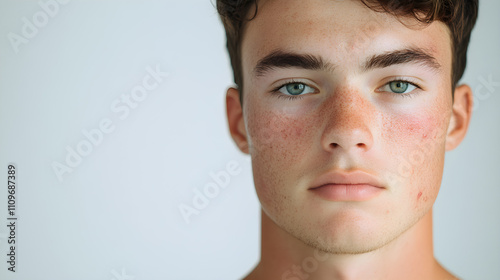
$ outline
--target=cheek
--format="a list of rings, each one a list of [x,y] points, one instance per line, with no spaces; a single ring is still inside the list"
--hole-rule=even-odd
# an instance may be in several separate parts
[[[398,116],[384,117],[384,121],[382,137],[383,141],[389,142],[395,147],[400,147],[404,149],[408,149],[415,146],[415,144],[421,144],[421,142],[429,141],[433,137],[432,133],[437,124],[433,118],[423,116],[407,115],[396,115]]]
[[[416,208],[431,205],[437,196],[441,182],[444,160],[444,150],[446,126],[446,121],[435,114],[427,113],[419,115],[401,115],[385,118],[384,128],[382,138],[386,146],[384,148],[391,156],[390,158],[396,159],[390,166],[391,171],[396,173],[399,180],[394,187],[397,191],[407,193],[409,201],[413,201],[412,205]]]
[[[256,112],[256,113],[249,118],[248,127],[249,136],[252,158],[257,159],[267,157],[279,162],[287,162],[294,161],[304,155],[305,149],[307,148],[306,141],[311,130],[308,129],[310,121],[308,118],[304,118],[297,114],[287,114],[283,112],[266,111]]]
[[[305,168],[302,163],[310,152],[312,138],[312,134],[315,130],[311,125],[312,119],[299,114],[287,114],[286,112],[266,111],[262,110],[254,113],[248,116],[248,122],[247,126],[250,145],[250,150],[255,187],[260,200],[264,208],[277,207],[284,204],[289,197],[291,178],[295,178],[297,174],[304,172]]]

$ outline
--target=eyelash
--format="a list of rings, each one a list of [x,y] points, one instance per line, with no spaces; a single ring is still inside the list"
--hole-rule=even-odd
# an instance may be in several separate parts
[[[404,82],[414,86],[418,89],[422,90],[422,87],[413,81],[410,80],[410,79],[403,77],[397,77],[385,83],[382,87],[389,84],[393,82]],[[413,91],[406,93],[392,93],[392,94],[402,98],[410,98],[415,97],[416,94],[420,92],[417,91],[416,93],[414,89]]]
[[[282,98],[288,100],[295,100],[300,99],[304,97],[303,95],[288,95],[282,94],[279,90],[283,87],[290,84],[303,84],[312,88],[314,88],[306,83],[299,81],[291,79],[283,83],[271,90],[271,93],[277,97],[278,98]],[[421,86],[407,78],[403,77],[397,77],[385,83],[383,86],[387,85],[393,82],[402,82],[407,83],[416,87],[416,88],[421,90],[422,88]],[[418,92],[414,92],[415,90],[412,91],[407,93],[392,93],[392,94],[402,98],[411,98],[415,96]]]
[[[309,87],[314,88],[306,83],[292,79],[283,83],[271,90],[271,93],[277,97],[278,98],[282,98],[286,100],[295,100],[303,98],[303,95],[288,95],[282,94],[279,90],[283,87],[290,84],[303,84]]]

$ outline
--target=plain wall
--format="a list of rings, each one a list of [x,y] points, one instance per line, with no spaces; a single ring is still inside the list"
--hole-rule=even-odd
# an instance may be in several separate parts
[[[228,133],[225,116],[225,91],[232,83],[232,74],[225,46],[224,32],[213,4],[208,1],[70,1],[47,12],[38,1],[2,1],[0,7],[0,181],[0,279],[83,279],[169,279],[238,279],[247,273],[259,260],[260,240],[260,208],[253,186],[249,158],[237,150]],[[434,208],[435,226],[435,254],[444,266],[465,279],[500,279],[500,85],[485,87],[484,81],[500,82],[500,1],[483,0],[470,47],[468,65],[463,81],[476,90],[476,104],[469,133],[464,142],[454,151],[447,153],[442,188]],[[7,219],[7,166],[11,162],[17,166],[16,226],[17,252],[16,274],[7,271],[8,236]],[[223,186],[208,202],[206,207],[190,217],[188,224],[178,208],[192,205],[197,192],[214,184]],[[157,77],[157,86],[140,93],[142,84],[151,85],[150,71],[168,72],[168,77]],[[91,143],[84,134],[95,134],[100,125],[106,130]],[[227,183],[214,180],[222,171],[231,173]],[[70,151],[79,149],[85,154],[79,159]],[[40,27],[32,28],[24,27],[35,21]],[[126,101],[133,93],[137,100]],[[58,166],[61,176],[54,171],[54,165]],[[10,43],[13,35],[18,45]]]

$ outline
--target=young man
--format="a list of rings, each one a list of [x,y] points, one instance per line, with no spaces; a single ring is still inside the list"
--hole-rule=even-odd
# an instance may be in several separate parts
[[[251,155],[255,186],[262,208],[262,242],[260,262],[245,279],[273,280],[282,279],[406,279],[457,279],[438,263],[433,254],[432,229],[432,207],[440,188],[445,152],[458,146],[466,134],[472,110],[472,93],[469,86],[457,84],[465,69],[467,45],[477,16],[478,0],[411,1],[407,0],[384,1],[352,0],[279,0],[235,1],[217,0],[217,6],[226,30],[227,43],[237,87],[228,89],[226,98],[228,123],[232,137],[241,151]]]

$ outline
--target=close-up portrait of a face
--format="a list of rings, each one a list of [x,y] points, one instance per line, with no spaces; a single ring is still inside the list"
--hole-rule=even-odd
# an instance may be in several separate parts
[[[293,0],[131,1],[39,0],[0,3],[0,117],[0,180],[3,185],[0,198],[0,280],[50,279],[55,280],[91,279],[134,280],[164,279],[323,280],[411,280],[500,279],[500,17],[500,2],[489,0]]]

